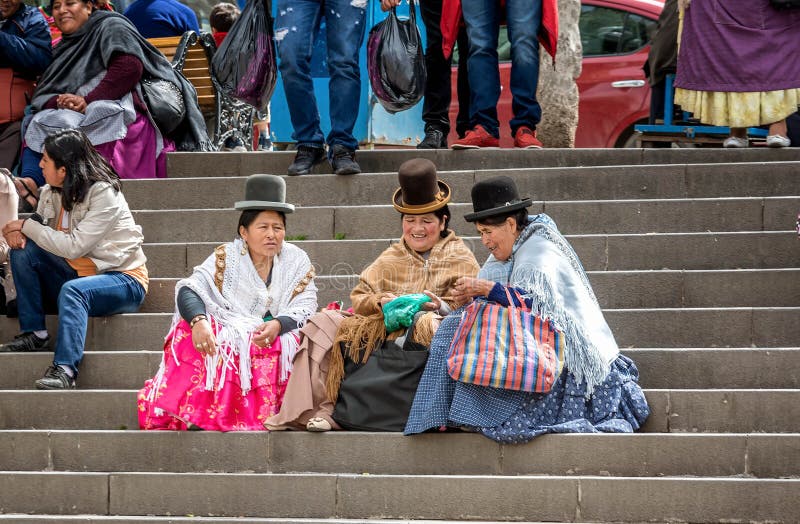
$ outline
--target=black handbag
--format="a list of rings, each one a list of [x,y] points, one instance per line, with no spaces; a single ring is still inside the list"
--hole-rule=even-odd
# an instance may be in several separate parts
[[[770,0],[770,4],[776,9],[795,9],[800,8],[800,0]]]
[[[411,329],[400,347],[398,340],[384,341],[380,348],[373,350],[366,362],[362,364],[352,361],[344,352],[344,377],[341,383],[337,400],[332,417],[343,428],[349,430],[374,431],[403,431],[405,427],[418,384],[427,362],[428,352],[427,346],[411,341]],[[341,347],[333,349],[343,351]]]
[[[183,120],[186,114],[186,108],[181,90],[171,81],[160,79],[143,79],[141,83],[145,101],[155,123],[164,135],[170,135]]]

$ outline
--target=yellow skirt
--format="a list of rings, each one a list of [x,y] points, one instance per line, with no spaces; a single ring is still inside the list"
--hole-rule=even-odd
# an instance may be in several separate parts
[[[694,117],[707,124],[740,128],[767,125],[777,122],[798,111],[800,104],[800,89],[794,89],[760,92],[727,92],[695,91],[676,87],[675,94],[675,103],[680,105],[683,110],[691,112]]]

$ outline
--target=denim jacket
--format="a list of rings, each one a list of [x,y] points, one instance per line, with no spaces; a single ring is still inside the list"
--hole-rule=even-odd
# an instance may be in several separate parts
[[[122,192],[115,192],[110,183],[96,182],[90,188],[83,202],[76,203],[69,215],[69,232],[56,231],[61,207],[61,194],[53,191],[49,184],[42,187],[37,213],[43,217],[43,224],[30,220],[25,221],[22,230],[23,234],[45,250],[67,259],[90,257],[99,272],[132,270],[146,263],[146,258],[142,250],[143,236],[141,227],[136,225]]]
[[[20,8],[11,18],[4,21],[0,26],[0,67],[9,67],[22,76],[29,79],[35,79],[52,63],[52,55],[51,36],[47,22],[37,8],[22,4]]]

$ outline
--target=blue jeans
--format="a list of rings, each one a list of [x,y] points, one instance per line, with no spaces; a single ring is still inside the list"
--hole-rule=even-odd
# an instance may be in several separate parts
[[[46,313],[58,312],[59,318],[58,333],[53,364],[69,366],[76,374],[83,355],[89,316],[103,316],[137,311],[144,299],[145,292],[141,284],[134,278],[121,272],[109,272],[93,276],[79,278],[75,270],[62,258],[46,251],[28,238],[25,248],[11,250],[11,268],[17,290],[17,300],[20,328],[23,333],[46,329],[45,320]]]
[[[498,0],[470,0],[462,2],[463,17],[466,25],[469,44],[468,72],[471,95],[470,104],[470,122],[473,127],[479,124],[495,137],[499,137],[499,125],[496,106],[500,95],[500,85],[497,50],[500,15]],[[539,44],[537,38],[541,22],[541,0],[506,0],[506,8],[509,40],[511,44],[512,65],[510,79],[510,88],[512,95],[512,109],[514,116],[509,123],[513,134],[522,126],[527,126],[534,130],[541,119],[541,108],[536,98],[539,72]]]
[[[282,78],[289,111],[294,131],[292,137],[299,145],[322,147],[324,142],[330,145],[339,144],[353,150],[359,145],[352,132],[358,115],[361,89],[359,66],[359,51],[365,34],[366,0],[363,7],[354,7],[349,0],[278,0],[278,16],[274,24]],[[320,117],[314,92],[310,64],[315,36],[318,32],[322,17],[325,17],[326,29],[331,130],[325,141],[320,127]]]

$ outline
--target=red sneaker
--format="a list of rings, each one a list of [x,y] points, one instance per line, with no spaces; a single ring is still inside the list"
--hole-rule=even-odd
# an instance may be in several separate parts
[[[517,130],[514,141],[515,148],[534,149],[540,149],[544,146],[538,139],[535,131],[526,126],[520,126]]]
[[[476,125],[474,128],[468,131],[463,138],[458,140],[451,145],[451,149],[477,149],[487,147],[499,147],[499,139],[494,137],[486,131],[484,127],[480,125]]]

